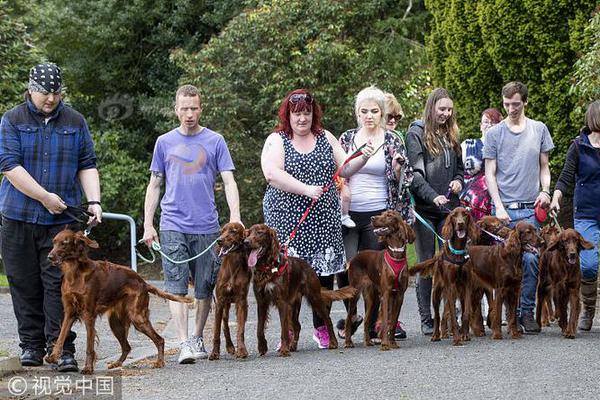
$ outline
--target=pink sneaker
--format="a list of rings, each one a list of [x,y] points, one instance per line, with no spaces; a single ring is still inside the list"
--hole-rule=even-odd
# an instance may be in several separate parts
[[[319,348],[322,349],[328,349],[330,340],[329,338],[329,334],[326,326],[321,326],[319,327],[313,331],[313,340],[317,343]]]

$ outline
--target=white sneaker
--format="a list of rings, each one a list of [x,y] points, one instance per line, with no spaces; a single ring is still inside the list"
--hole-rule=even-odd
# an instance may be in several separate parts
[[[343,214],[341,218],[341,221],[342,225],[348,228],[355,228],[356,226],[355,222],[354,222],[348,214]]]
[[[193,353],[195,359],[207,359],[208,357],[208,353],[207,353],[203,342],[203,338],[198,336],[191,336],[189,339],[189,343]]]
[[[185,341],[187,342],[182,342],[180,345],[180,351],[178,359],[178,363],[181,364],[190,364],[195,363],[196,359],[191,345],[189,341]]]

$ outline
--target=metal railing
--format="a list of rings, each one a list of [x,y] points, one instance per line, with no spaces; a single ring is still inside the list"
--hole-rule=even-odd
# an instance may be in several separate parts
[[[136,227],[135,222],[131,216],[124,214],[102,212],[102,219],[116,220],[120,220],[127,221],[130,227],[130,256],[131,268],[137,273],[137,263],[136,246],[137,242],[136,235]]]

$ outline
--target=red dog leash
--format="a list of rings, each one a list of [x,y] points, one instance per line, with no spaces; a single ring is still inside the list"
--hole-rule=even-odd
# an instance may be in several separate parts
[[[366,146],[366,142],[355,151],[351,156],[347,158],[344,162],[337,170],[333,176],[331,180],[327,185],[323,187],[323,193],[326,193],[334,183],[340,174],[343,168],[352,160],[362,155],[362,149]],[[295,237],[301,225],[307,217],[310,211],[318,200],[314,198],[311,203],[302,215],[297,225],[290,235],[286,242],[282,246],[285,250],[285,255],[287,255],[287,248],[289,244]]]

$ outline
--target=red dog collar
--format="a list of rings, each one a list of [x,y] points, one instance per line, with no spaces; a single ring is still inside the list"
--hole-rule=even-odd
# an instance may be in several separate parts
[[[399,260],[392,258],[386,248],[384,252],[384,258],[387,264],[392,270],[394,274],[394,290],[399,289],[399,278],[401,273],[406,266],[407,262],[406,257]]]

